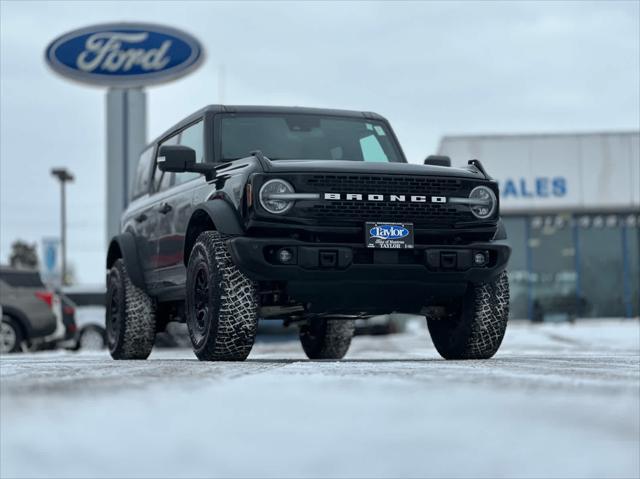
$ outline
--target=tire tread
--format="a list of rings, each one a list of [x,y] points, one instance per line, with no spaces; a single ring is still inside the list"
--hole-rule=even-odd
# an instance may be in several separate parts
[[[233,262],[224,237],[215,231],[205,231],[198,236],[190,257],[188,275],[194,268],[191,263],[201,256],[210,262],[212,287],[216,288],[217,318],[212,319],[215,330],[210,333],[202,348],[196,348],[191,329],[189,330],[196,356],[201,360],[214,361],[241,361],[246,359],[251,352],[257,331],[258,317],[258,304],[256,284],[243,274]],[[188,303],[187,314],[192,314]]]
[[[300,338],[303,349],[309,359],[342,359],[348,351],[355,331],[355,321],[347,319],[316,319],[310,321],[321,321],[315,327],[307,326],[303,326],[300,332]]]
[[[124,287],[124,298],[125,304],[123,321],[121,325],[122,329],[115,347],[110,350],[112,358],[121,360],[146,359],[151,353],[155,339],[156,328],[155,321],[155,305],[153,299],[141,289],[132,283],[123,260],[118,258],[111,269],[116,270],[122,287]]]
[[[503,271],[494,281],[472,286],[464,303],[461,311],[458,317],[439,318],[427,316],[427,321],[432,340],[438,352],[446,359],[489,359],[498,351],[504,337],[508,321],[510,293],[507,272]]]

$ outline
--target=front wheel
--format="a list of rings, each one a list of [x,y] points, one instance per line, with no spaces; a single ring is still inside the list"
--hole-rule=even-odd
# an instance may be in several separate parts
[[[355,321],[344,319],[327,319],[315,318],[300,326],[300,338],[303,349],[309,359],[341,359],[346,355],[351,343],[355,328]]]
[[[498,350],[505,334],[509,312],[509,287],[507,273],[503,271],[496,279],[490,282],[476,285],[470,285],[460,305],[453,306],[446,308],[445,314],[434,316],[427,316],[428,328],[434,345],[440,355],[446,359],[487,359],[492,357]]]
[[[258,303],[255,283],[242,273],[233,262],[223,237],[215,231],[206,231],[199,235],[189,258],[187,270],[186,293],[186,320],[194,352],[200,360],[242,361],[247,358],[251,350],[256,336],[258,320]]]

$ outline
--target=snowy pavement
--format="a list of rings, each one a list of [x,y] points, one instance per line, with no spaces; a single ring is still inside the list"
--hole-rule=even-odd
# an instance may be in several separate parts
[[[104,353],[44,353],[0,358],[0,477],[295,477],[640,477],[640,325],[637,320],[537,326],[514,322],[509,328],[502,348],[493,360],[450,362],[439,359],[425,330],[387,337],[356,337],[346,360],[339,362],[307,362],[297,342],[259,342],[245,363],[199,363],[189,350],[156,351],[148,361],[114,362]]]

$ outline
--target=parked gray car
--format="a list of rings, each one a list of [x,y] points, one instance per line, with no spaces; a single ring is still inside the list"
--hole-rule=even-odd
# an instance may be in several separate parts
[[[0,267],[0,303],[2,314],[0,326],[0,353],[20,352],[24,343],[27,348],[56,338],[60,328],[60,334],[64,335],[64,327],[54,311],[59,308],[59,299],[56,294],[46,289],[37,271],[27,271],[4,267]]]

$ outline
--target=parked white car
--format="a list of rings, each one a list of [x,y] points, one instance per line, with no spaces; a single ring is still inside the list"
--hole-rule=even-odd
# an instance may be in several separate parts
[[[105,300],[106,290],[102,287],[76,286],[63,289],[64,294],[75,304],[76,310],[75,318],[77,326],[77,331],[74,344],[74,349],[91,350],[98,350],[106,348],[105,313]]]

